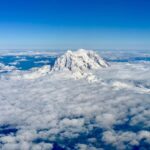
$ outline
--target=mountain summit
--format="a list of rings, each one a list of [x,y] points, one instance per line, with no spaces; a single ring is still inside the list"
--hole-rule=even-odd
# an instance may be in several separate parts
[[[82,49],[80,49],[76,51],[71,51],[69,50],[63,55],[58,58],[55,63],[53,69],[53,71],[68,71],[72,72],[75,76],[76,78],[80,78],[84,76],[85,76],[85,74],[91,70],[97,70],[95,69],[105,68],[109,66],[108,63],[95,52],[94,51],[90,51]]]
[[[69,50],[63,55],[59,57],[55,63],[54,68],[52,69],[57,70],[69,70],[73,72],[78,71],[84,71],[91,70],[95,69],[104,68],[108,66],[108,63],[101,58],[96,52],[92,51],[88,51],[83,49],[80,49],[76,51],[71,51]]]

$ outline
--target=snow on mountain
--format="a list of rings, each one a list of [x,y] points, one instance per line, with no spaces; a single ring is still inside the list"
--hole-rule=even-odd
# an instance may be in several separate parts
[[[71,71],[80,71],[78,70],[82,71],[95,69],[104,68],[108,66],[108,65],[96,52],[92,51],[88,51],[83,49],[79,49],[78,51],[74,51],[74,52],[69,50],[63,55],[58,58],[55,64],[53,69],[56,70],[62,70],[67,69]]]
[[[90,71],[102,68],[105,68],[109,66],[108,63],[95,52],[93,51],[89,51],[82,49],[80,49],[76,51],[71,51],[69,50],[63,55],[59,57],[55,63],[53,69],[51,70],[56,71],[70,71],[76,79],[79,79],[85,77],[88,79],[94,79],[93,74],[91,74]],[[89,73],[90,73],[90,77],[89,78]]]

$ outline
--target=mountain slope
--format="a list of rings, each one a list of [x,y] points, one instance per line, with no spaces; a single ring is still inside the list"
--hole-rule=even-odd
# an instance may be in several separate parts
[[[80,49],[76,51],[68,51],[63,55],[59,57],[55,63],[53,69],[51,70],[56,71],[70,71],[75,77],[76,78],[82,78],[88,75],[86,74],[90,72],[90,71],[102,68],[105,68],[109,66],[108,63],[95,52],[93,51],[89,51],[82,49]]]

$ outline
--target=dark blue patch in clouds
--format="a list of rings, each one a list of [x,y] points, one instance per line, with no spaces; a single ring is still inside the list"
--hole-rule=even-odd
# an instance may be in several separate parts
[[[36,139],[32,141],[34,144],[45,143],[52,143],[53,145],[53,149],[51,150],[65,150],[69,149],[73,150],[77,150],[77,144],[84,144],[90,146],[90,145],[95,147],[96,148],[102,148],[106,150],[116,150],[116,147],[111,144],[105,143],[102,139],[102,135],[104,131],[106,130],[99,127],[93,125],[93,128],[89,129],[88,125],[84,127],[87,128],[86,132],[84,131],[79,133],[77,137],[73,138],[69,137],[63,137],[63,135],[61,135],[61,133],[57,135],[55,135],[55,139],[56,140],[52,141],[47,137],[43,138],[41,137]],[[134,126],[134,127],[129,125],[129,122],[125,122],[127,123],[120,125],[116,125],[112,128],[116,131],[119,132],[130,132],[136,133],[143,130],[142,126]],[[5,125],[1,125],[0,128],[0,136],[6,136],[11,134],[15,135],[19,129],[12,125],[7,124]],[[127,149],[135,150],[139,150],[144,149],[148,150],[150,145],[149,144],[145,139],[146,138],[144,138],[139,141],[139,145],[128,145],[129,143],[125,141],[124,140],[125,145],[126,143]],[[88,140],[94,138],[97,140],[93,141]],[[46,131],[50,131],[47,129],[43,129],[44,133]],[[42,130],[38,131],[41,132]],[[92,122],[94,123],[93,120]]]
[[[63,148],[56,143],[53,144],[53,149],[51,150],[65,150],[65,148]]]
[[[117,148],[112,144],[105,143],[102,138],[103,138],[103,133],[108,130],[103,128],[98,127],[98,126],[94,120],[90,120],[90,122],[89,122],[92,128],[89,128],[89,124],[85,124],[85,128],[88,130],[82,131],[79,134],[78,132],[78,136],[74,137],[67,137],[63,136],[63,133],[65,133],[65,131],[60,132],[59,134],[55,135],[55,140],[53,141],[48,138],[38,138],[33,141],[33,143],[37,144],[42,143],[52,143],[53,145],[53,150],[68,150],[66,149],[76,150],[80,148],[77,148],[77,144],[84,144],[90,146],[90,145],[93,146],[98,149],[98,148],[102,148],[106,150],[117,150]],[[122,133],[129,132],[137,133],[143,130],[148,131],[148,129],[144,127],[144,125],[139,123],[133,126],[130,125],[131,118],[134,116],[129,115],[128,118],[128,122],[127,120],[124,124],[114,125],[112,129],[117,133],[122,132]],[[135,150],[148,149],[150,145],[144,140],[146,139],[141,139],[143,140],[139,141],[139,145],[137,146],[131,145],[130,146],[128,142],[124,141],[128,149]],[[47,132],[50,130],[48,129],[43,129],[38,131],[39,132],[43,132],[41,131]],[[93,138],[97,139],[95,141],[91,141],[89,140]],[[75,133],[71,133],[69,134],[73,134]],[[129,112],[130,114],[130,109]]]
[[[95,138],[99,141],[92,142],[92,144],[91,145],[97,148],[103,147],[104,148],[107,150],[115,150],[112,145],[105,145],[103,141],[101,140],[102,138],[103,129],[96,127],[94,127],[94,128],[87,132],[78,133],[80,134],[78,136],[74,138],[68,137],[63,137],[63,132],[62,132],[58,135],[56,135],[56,139],[55,141],[51,141],[48,139],[43,138],[39,138],[33,141],[33,142],[37,144],[38,143],[52,143],[53,145],[53,150],[64,150],[69,149],[74,150],[78,148],[76,148],[77,144],[83,144],[90,145],[88,140],[91,138]]]
[[[4,63],[2,64],[10,66],[15,66],[17,69],[22,70],[28,70],[35,67],[41,67],[45,65],[48,65],[53,66],[56,59],[56,57],[48,56],[35,55],[33,56],[26,56],[23,55],[19,56],[6,56],[0,57],[0,63]]]
[[[0,135],[5,135],[14,134],[19,130],[15,127],[10,125],[4,125],[0,126]]]

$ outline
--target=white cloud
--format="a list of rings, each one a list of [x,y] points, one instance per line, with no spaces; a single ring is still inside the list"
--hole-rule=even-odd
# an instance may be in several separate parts
[[[0,73],[9,72],[10,72],[16,69],[14,66],[11,66],[5,65],[2,63],[0,63]]]
[[[41,150],[52,149],[54,141],[60,146],[71,149],[71,145],[75,149],[106,149],[111,146],[117,149],[131,149],[135,146],[139,146],[143,147],[143,141],[145,145],[150,145],[150,134],[149,130],[150,126],[150,107],[149,102],[150,92],[150,70],[149,63],[144,63],[112,63],[111,67],[92,72],[94,73],[98,81],[90,84],[85,79],[75,80],[71,78],[69,74],[65,76],[63,73],[56,73],[50,74],[44,71],[46,69],[38,69],[22,72],[24,71],[13,71],[10,75],[5,75],[0,80],[0,149],[8,150],[11,149],[36,149],[34,150],[43,149]],[[28,79],[35,75],[40,72],[43,74],[36,78]],[[28,78],[21,78],[27,76]]]

